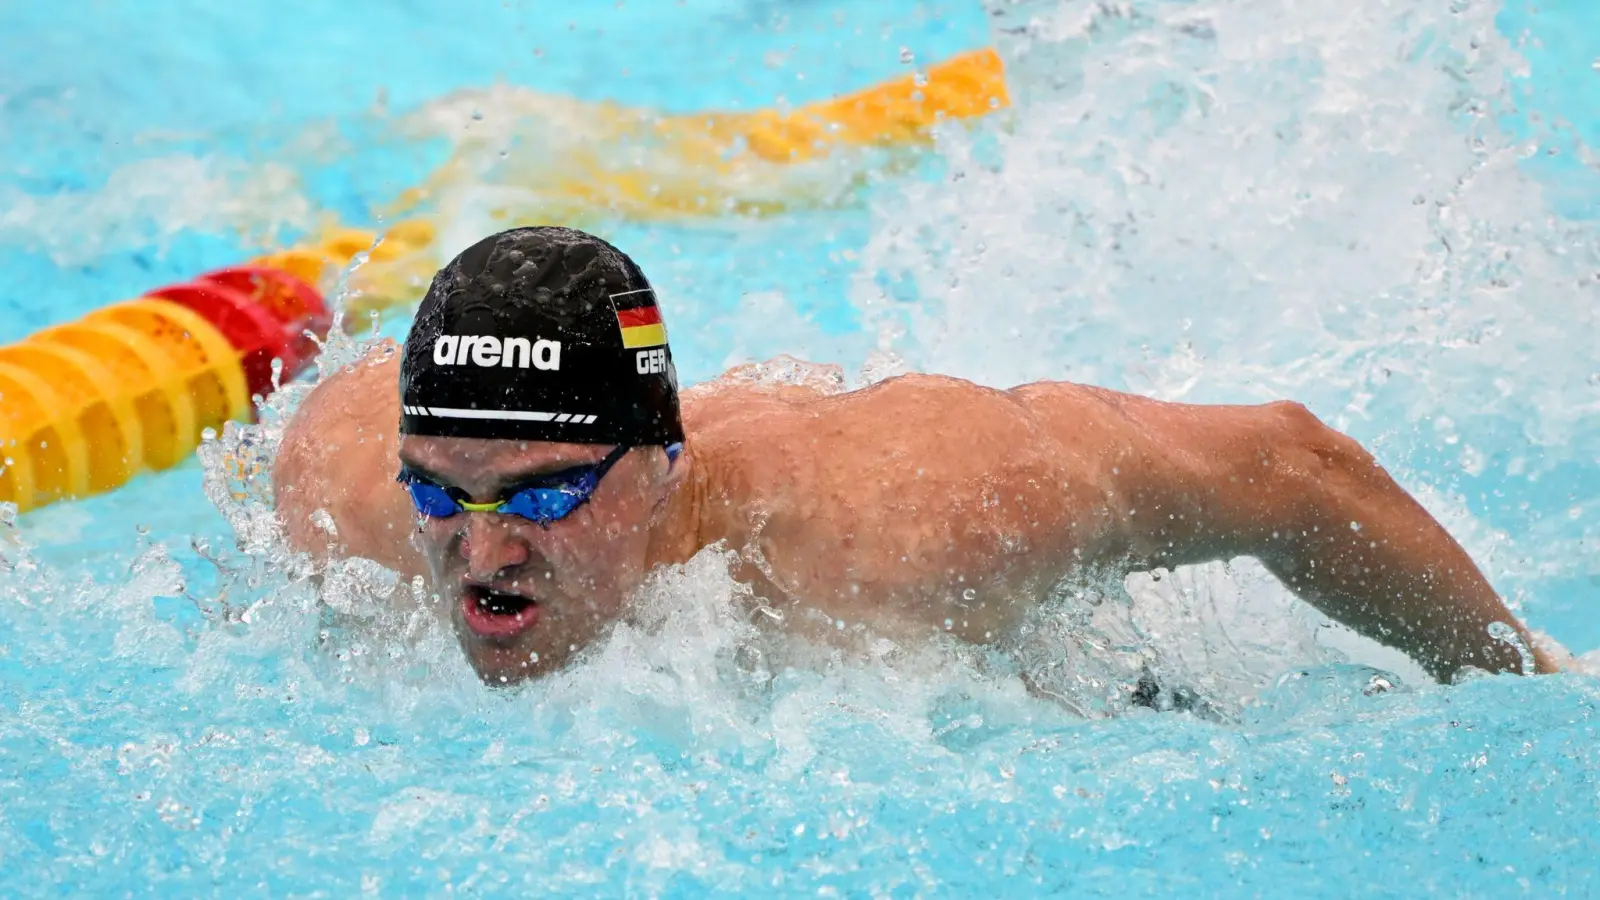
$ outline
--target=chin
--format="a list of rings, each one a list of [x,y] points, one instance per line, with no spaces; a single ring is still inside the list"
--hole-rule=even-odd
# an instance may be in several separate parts
[[[548,673],[556,668],[542,654],[534,661],[536,651],[530,647],[486,645],[473,636],[460,634],[462,648],[471,666],[482,681],[492,687],[510,686]]]

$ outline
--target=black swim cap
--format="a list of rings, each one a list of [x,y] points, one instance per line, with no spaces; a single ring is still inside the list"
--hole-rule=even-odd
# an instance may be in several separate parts
[[[435,275],[405,342],[400,374],[401,434],[514,439],[577,443],[667,445],[683,441],[675,371],[655,295],[635,262],[608,243],[581,231],[558,227],[524,227],[496,234],[465,250]]]

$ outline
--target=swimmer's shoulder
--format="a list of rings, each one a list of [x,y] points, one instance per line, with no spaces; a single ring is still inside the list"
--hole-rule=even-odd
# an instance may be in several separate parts
[[[358,555],[412,571],[407,542],[390,539],[389,525],[405,521],[404,493],[394,489],[393,475],[397,468],[398,376],[399,354],[391,343],[374,347],[357,360],[324,375],[287,423],[274,465],[273,480],[277,510],[294,547],[318,555],[328,553],[329,535],[316,523],[319,510],[331,516],[343,555]]]
[[[398,408],[398,385],[400,354],[394,342],[386,340],[356,359],[322,374],[297,411],[296,418],[355,417],[363,418],[375,412],[382,413],[391,407]]]
[[[292,415],[285,430],[279,466],[300,455],[316,460],[336,451],[344,453],[387,453],[394,442],[395,424],[398,420],[398,368],[400,355],[392,341],[372,348],[360,358],[323,376]]]
[[[686,427],[695,432],[731,422],[760,418],[765,419],[799,411],[819,399],[845,390],[842,370],[839,366],[812,364],[785,356],[765,362],[735,366],[714,379],[685,389],[680,395]]]
[[[324,376],[323,382],[337,381],[366,384],[384,384],[397,394],[401,354],[399,345],[391,339],[384,340],[367,349],[359,358],[345,364]]]

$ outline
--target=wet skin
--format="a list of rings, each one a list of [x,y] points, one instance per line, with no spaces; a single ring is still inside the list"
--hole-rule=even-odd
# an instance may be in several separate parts
[[[545,526],[514,515],[469,511],[445,518],[417,518],[407,501],[393,513],[418,522],[413,545],[430,582],[447,601],[461,643],[480,676],[491,683],[505,683],[557,667],[620,615],[623,602],[661,555],[651,547],[674,480],[662,448],[628,452],[601,480],[593,498],[566,517]],[[533,477],[599,461],[612,448],[592,445],[406,436],[399,443],[400,464],[438,484],[459,488],[474,500],[490,501]],[[388,561],[416,571],[416,561],[408,555]]]
[[[999,639],[1059,579],[1087,567],[1134,571],[1243,556],[1256,557],[1303,599],[1358,631],[1407,652],[1438,678],[1470,665],[1493,671],[1520,670],[1520,652],[1488,635],[1491,623],[1504,621],[1529,638],[1464,551],[1363,449],[1295,404],[1201,406],[1170,404],[1069,383],[1042,382],[1002,391],[940,376],[909,375],[846,394],[757,383],[739,370],[682,394],[687,451],[672,465],[661,448],[634,448],[604,477],[590,502],[548,528],[513,516],[476,511],[420,523],[395,475],[402,462],[485,503],[528,476],[600,460],[608,446],[398,435],[398,354],[388,346],[320,383],[289,425],[274,475],[279,511],[294,546],[322,558],[360,556],[426,579],[450,603],[463,650],[486,682],[510,682],[557,667],[617,618],[646,574],[718,542],[741,553],[737,576],[773,605],[802,605],[844,621],[870,620],[951,631],[973,642]],[[334,536],[312,522],[319,508],[333,517]],[[1536,648],[1539,671],[1555,666]]]

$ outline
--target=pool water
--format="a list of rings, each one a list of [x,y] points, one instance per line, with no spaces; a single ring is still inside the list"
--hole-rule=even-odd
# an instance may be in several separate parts
[[[163,4],[14,5],[0,11],[1,341],[306,234],[326,215],[364,226],[450,154],[454,135],[416,126],[462,111],[532,129],[547,93],[681,111],[805,103],[993,42],[1009,56],[1017,106],[974,127],[951,126],[914,170],[863,182],[850,203],[759,220],[585,223],[631,251],[658,287],[686,382],[780,352],[837,365],[849,385],[916,368],[1002,385],[1049,376],[1200,403],[1296,398],[1364,444],[1456,534],[1530,624],[1577,655],[1572,674],[1428,685],[1409,663],[1307,612],[1249,560],[1063,588],[1016,647],[894,646],[847,626],[839,642],[816,646],[751,624],[724,559],[711,551],[651,582],[635,615],[569,670],[516,693],[478,686],[426,603],[377,567],[350,562],[316,589],[280,543],[261,480],[236,481],[236,463],[265,463],[305,383],[277,395],[257,426],[231,429],[190,464],[91,500],[0,519],[0,893],[7,895],[203,895],[1022,895],[1593,896],[1600,890],[1600,210],[1600,9],[1585,0],[1538,3],[1141,0],[1124,4],[979,2],[319,3],[295,0],[236,9],[179,0]],[[1207,710],[1099,716],[1095,702],[1122,662],[1090,645],[1128,634]],[[441,232],[458,247],[495,227],[476,198],[507,186],[492,167],[451,186]],[[841,159],[807,175],[853,183],[864,161]],[[1024,689],[1024,674],[1061,695],[1054,703]],[[336,339],[324,367],[360,350]]]

